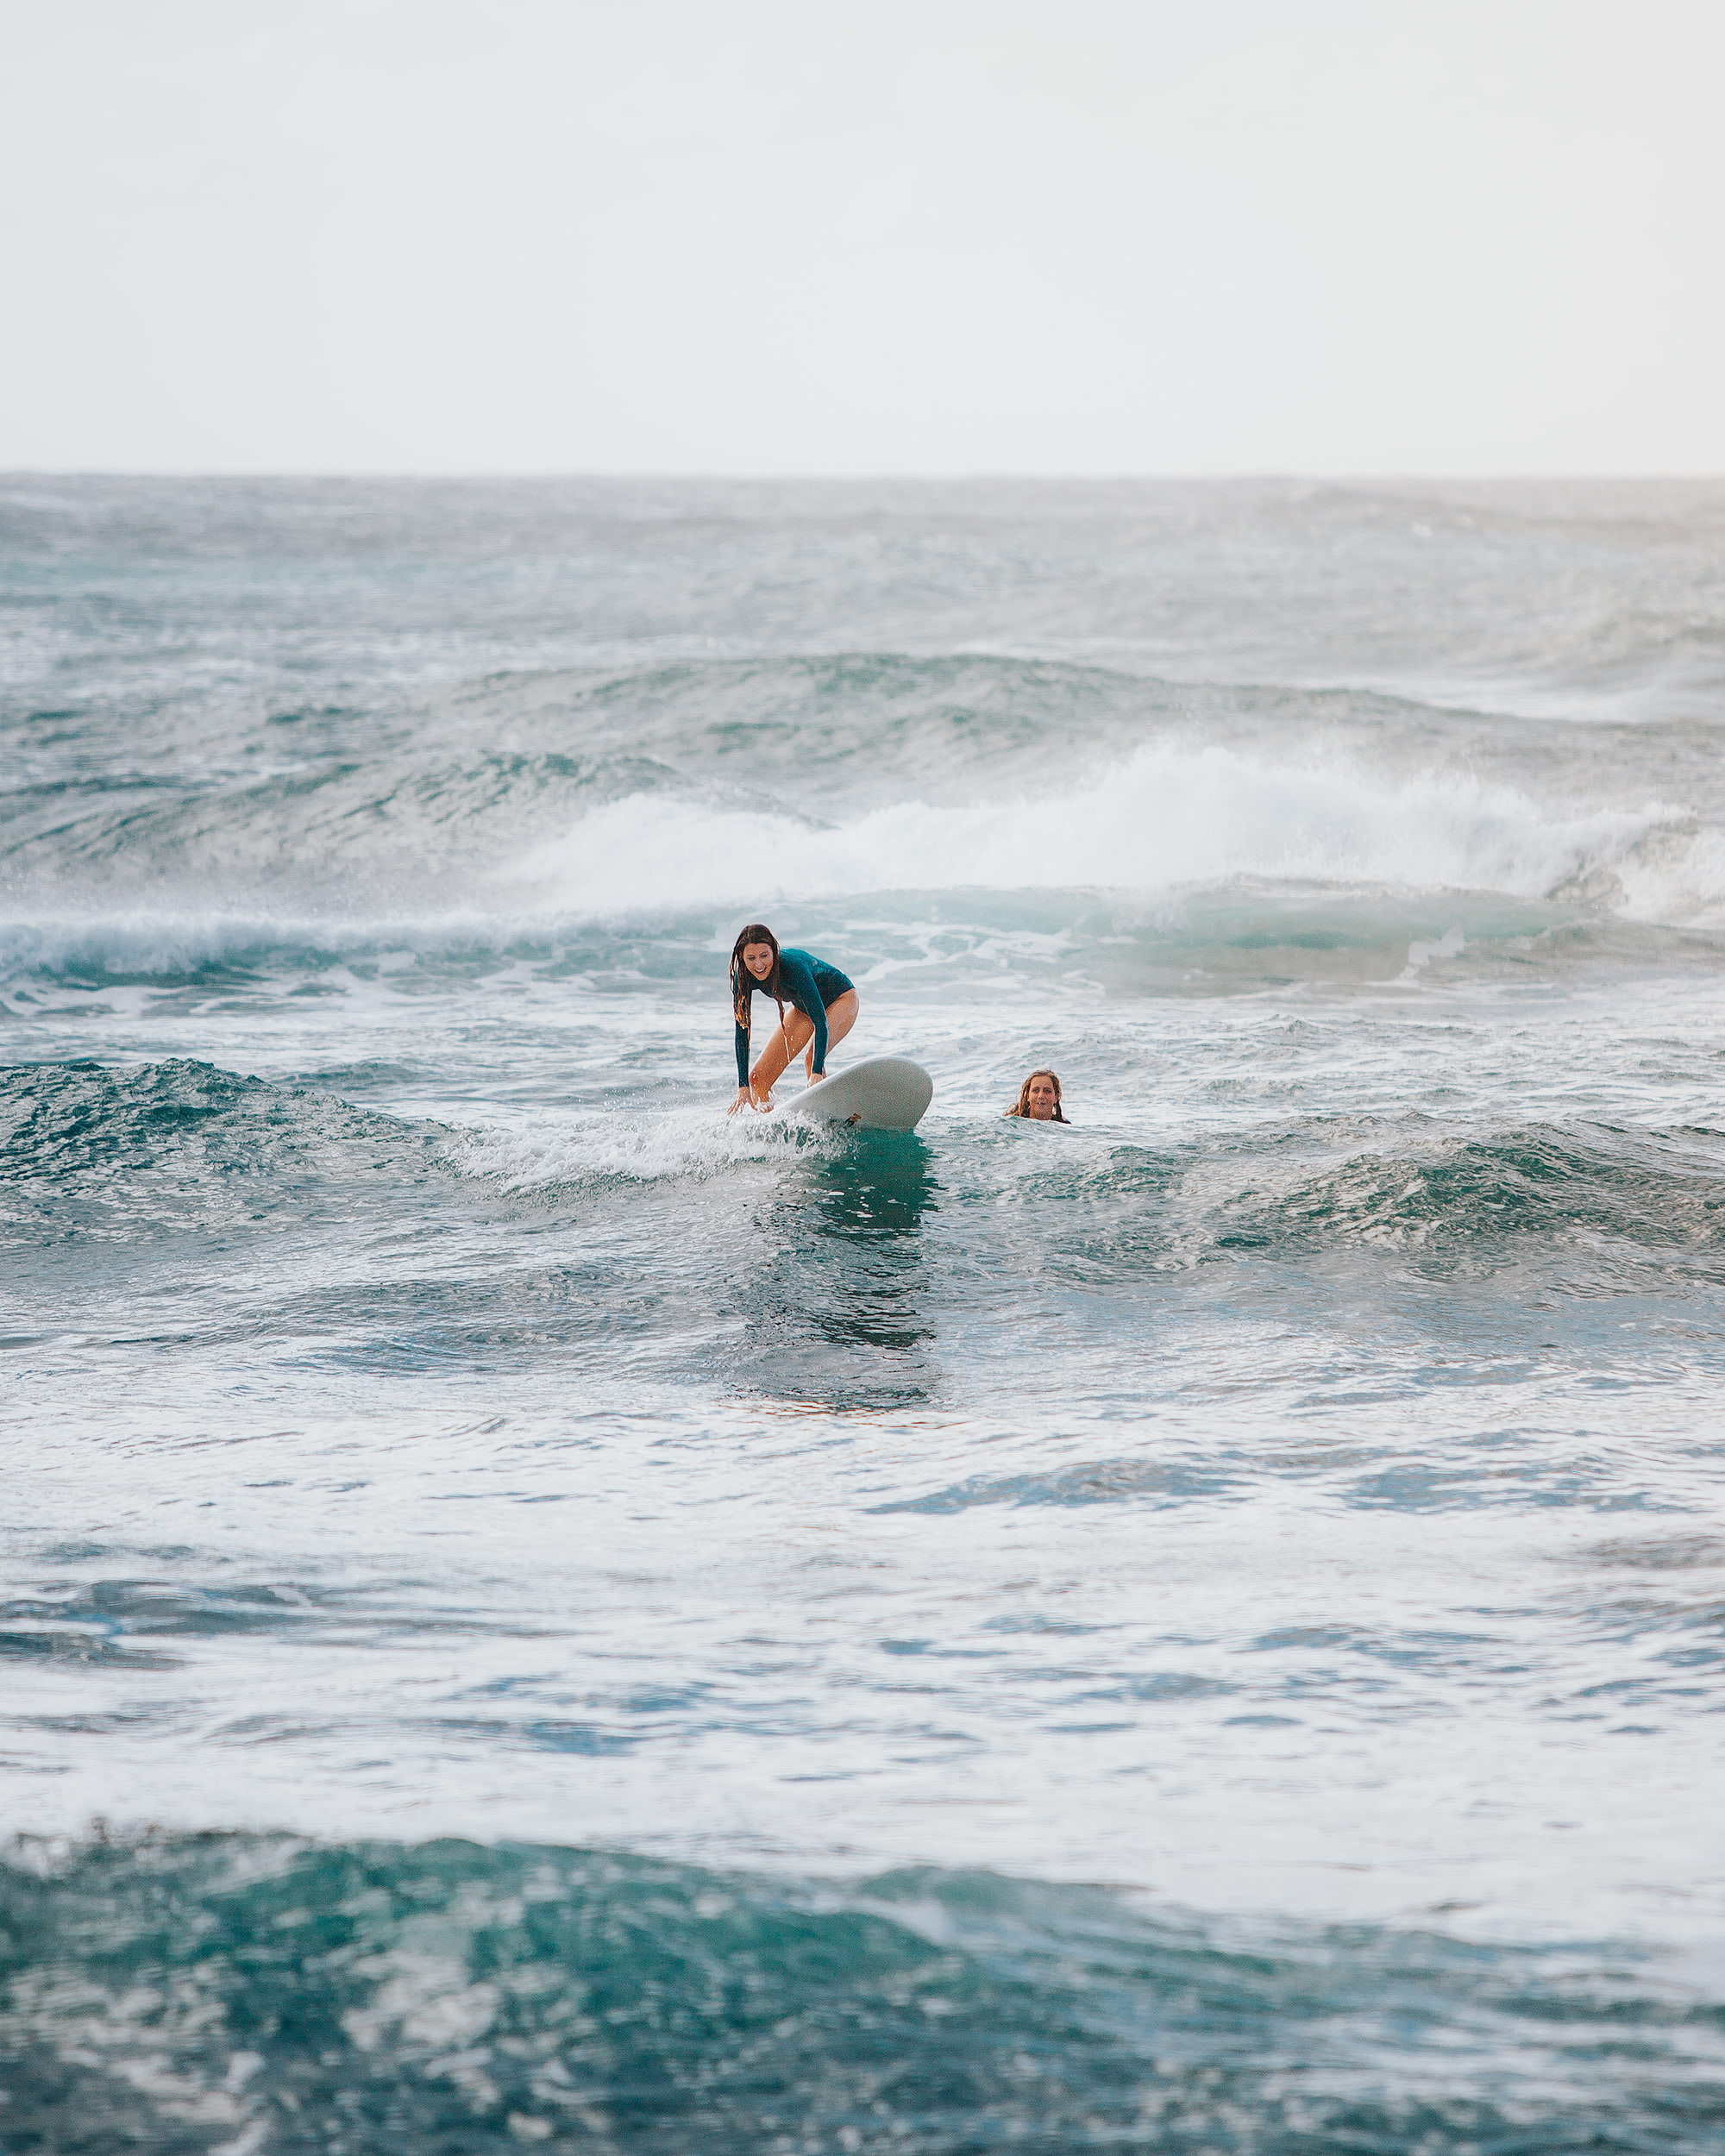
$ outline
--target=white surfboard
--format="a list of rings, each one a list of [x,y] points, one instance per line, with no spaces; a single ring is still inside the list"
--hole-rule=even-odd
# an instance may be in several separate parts
[[[787,1112],[808,1119],[839,1123],[859,1128],[906,1131],[913,1130],[931,1103],[934,1086],[927,1073],[909,1059],[888,1056],[867,1058],[810,1086],[787,1105]]]

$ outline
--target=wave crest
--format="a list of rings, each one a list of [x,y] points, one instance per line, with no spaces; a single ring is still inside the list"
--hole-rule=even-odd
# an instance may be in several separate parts
[[[1339,886],[1488,890],[1532,899],[1570,895],[1653,918],[1691,919],[1725,906],[1725,840],[1666,803],[1556,814],[1515,788],[1433,774],[1389,782],[1344,763],[1271,764],[1222,746],[1193,749],[1157,743],[1066,793],[949,807],[908,799],[828,828],[770,810],[711,807],[688,799],[635,793],[593,811],[564,837],[531,850],[492,881],[554,911],[594,918],[906,889],[1114,887],[1152,893],[1248,879]]]

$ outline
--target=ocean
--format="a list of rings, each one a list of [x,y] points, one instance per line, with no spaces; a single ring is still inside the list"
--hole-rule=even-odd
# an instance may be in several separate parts
[[[627,2152],[1612,2153],[1725,2149],[1725,484],[446,482],[11,479],[0,485],[0,1181],[6,1494],[0,1552],[0,2152],[455,2156],[529,2146]],[[924,1063],[937,1091],[914,1137],[736,1118],[726,956],[756,917],[856,980],[862,1017],[831,1065],[889,1051]],[[1059,1072],[1070,1129],[1002,1119],[1033,1064]]]

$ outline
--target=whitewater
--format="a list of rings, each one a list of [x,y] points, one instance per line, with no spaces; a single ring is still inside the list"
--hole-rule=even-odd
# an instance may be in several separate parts
[[[1707,2151],[1725,2135],[1725,1529],[1720,1522],[1725,1309],[1725,487],[1705,483],[1225,484],[212,481],[0,479],[0,1232],[8,1507],[0,1534],[0,2150],[763,2150]],[[857,981],[862,1017],[841,1053],[913,1055],[937,1090],[913,1138],[735,1119],[725,956],[756,916]],[[1060,1072],[1070,1130],[1002,1120],[1032,1064]]]

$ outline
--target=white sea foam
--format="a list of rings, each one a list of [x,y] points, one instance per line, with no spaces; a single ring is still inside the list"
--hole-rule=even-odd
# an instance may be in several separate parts
[[[835,1142],[809,1125],[778,1114],[765,1119],[747,1112],[730,1119],[703,1106],[650,1112],[592,1112],[536,1119],[529,1126],[473,1133],[462,1143],[456,1161],[464,1172],[518,1192],[565,1188],[598,1180],[642,1182],[712,1177],[747,1163],[787,1158],[792,1150],[829,1146]]]
[[[1627,907],[1641,918],[1691,918],[1725,906],[1725,844],[1665,803],[1553,814],[1523,793],[1464,778],[1427,775],[1392,783],[1343,761],[1271,764],[1225,748],[1182,749],[1158,743],[1063,793],[944,807],[907,799],[830,829],[771,812],[714,809],[643,794],[612,802],[501,873],[496,881],[552,910],[601,917],[898,889],[1114,887],[1154,892],[1250,877],[1401,887],[1490,890],[1526,898],[1549,896],[1583,879],[1616,876]]]

